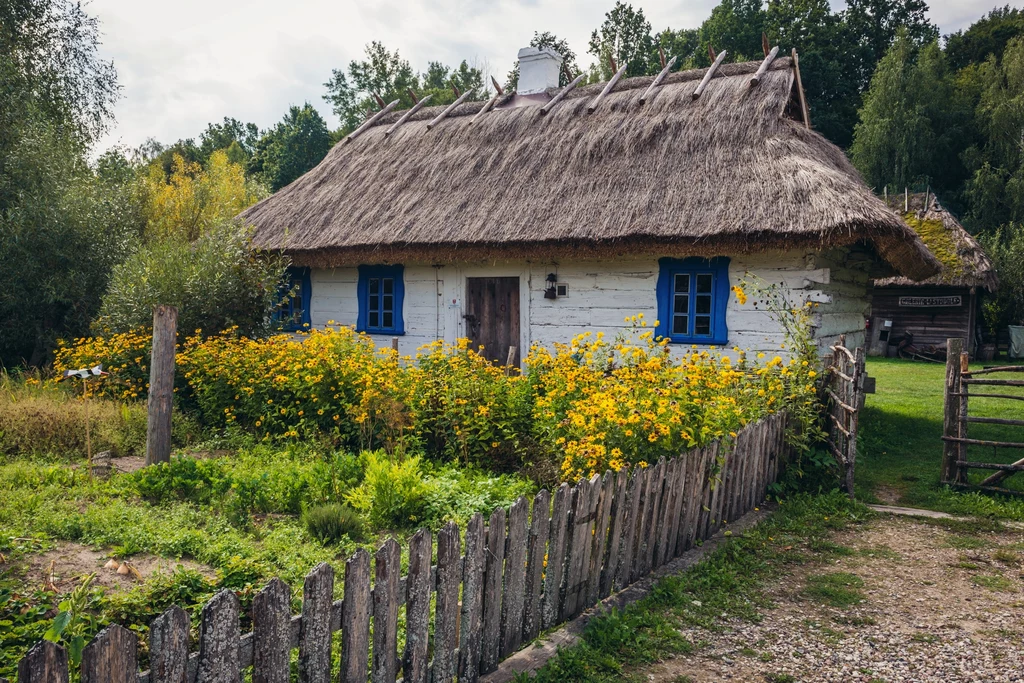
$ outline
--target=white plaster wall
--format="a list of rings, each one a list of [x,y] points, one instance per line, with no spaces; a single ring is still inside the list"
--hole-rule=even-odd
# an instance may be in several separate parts
[[[417,348],[438,338],[451,342],[464,335],[463,304],[466,277],[515,276],[520,278],[520,339],[524,351],[534,343],[546,345],[567,341],[584,331],[603,331],[610,339],[626,328],[625,318],[642,312],[652,326],[657,316],[656,286],[659,269],[656,256],[558,263],[521,261],[484,264],[451,264],[444,266],[406,264],[404,314],[406,334],[398,339],[401,354],[413,354]],[[794,304],[809,300],[819,303],[814,321],[824,348],[845,332],[851,348],[864,342],[864,320],[869,311],[870,255],[846,250],[822,254],[799,252],[772,252],[731,258],[729,270],[730,287],[751,274],[767,283],[781,284]],[[358,309],[356,298],[357,268],[313,269],[312,274],[311,322],[315,328],[331,322],[355,325]],[[756,309],[751,301],[741,306],[731,293],[727,309],[728,346],[775,353],[785,341],[782,333],[766,311]],[[559,282],[568,286],[568,295],[554,300],[544,299],[547,275],[556,272]],[[391,346],[391,336],[374,335],[380,346]],[[690,346],[676,346],[675,353],[684,353]]]

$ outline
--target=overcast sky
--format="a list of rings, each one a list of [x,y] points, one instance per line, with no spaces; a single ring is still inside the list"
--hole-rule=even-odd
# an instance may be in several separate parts
[[[391,50],[397,49],[419,71],[424,71],[430,59],[456,66],[463,58],[504,80],[519,48],[527,45],[534,31],[550,31],[568,40],[584,68],[592,60],[586,51],[590,31],[599,25],[615,0],[582,0],[570,3],[550,0],[380,0],[317,2],[309,0],[181,0],[159,3],[142,0],[92,0],[87,10],[101,20],[104,56],[115,63],[124,95],[116,107],[116,123],[99,148],[117,144],[136,146],[151,136],[166,144],[185,137],[197,137],[207,124],[231,116],[266,128],[281,118],[289,105],[310,101],[335,128],[338,122],[322,98],[332,68],[342,68],[362,54],[365,43],[380,40]],[[642,7],[653,29],[698,27],[718,0],[633,0],[634,7]],[[931,16],[943,34],[964,28],[996,4],[996,0],[931,0]]]

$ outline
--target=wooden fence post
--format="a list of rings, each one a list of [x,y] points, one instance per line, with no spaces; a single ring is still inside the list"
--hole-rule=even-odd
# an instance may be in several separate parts
[[[19,662],[17,683],[68,683],[69,677],[67,651],[62,647],[49,641],[41,641],[30,649],[26,656]]]
[[[114,624],[102,630],[82,652],[82,683],[135,683],[137,672],[137,636],[124,627]]]
[[[176,331],[178,312],[175,306],[159,305],[154,308],[152,346],[150,365],[150,384],[149,388],[146,454],[146,465],[170,461],[171,429],[175,360]]]
[[[190,622],[187,614],[179,606],[173,606],[151,622],[149,643],[150,657],[150,683],[188,683],[189,634]]]
[[[948,338],[947,343],[947,352],[943,435],[947,437],[959,437],[960,409],[960,397],[956,395],[961,391],[961,376],[960,355],[963,349],[963,340],[959,338]],[[942,483],[953,483],[957,477],[957,462],[960,450],[958,442],[946,440],[943,445],[943,453],[941,473],[940,479]]]

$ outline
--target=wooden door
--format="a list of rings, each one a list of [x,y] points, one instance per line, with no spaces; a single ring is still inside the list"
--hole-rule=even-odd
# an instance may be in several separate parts
[[[512,365],[517,367],[520,362],[520,286],[518,277],[469,277],[466,286],[466,336],[470,339],[472,348],[484,347],[482,352],[484,356],[502,365],[507,362],[510,347],[516,347]]]

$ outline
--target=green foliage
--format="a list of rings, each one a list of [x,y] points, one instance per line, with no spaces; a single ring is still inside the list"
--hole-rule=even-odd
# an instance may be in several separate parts
[[[410,457],[400,461],[395,461],[382,451],[368,451],[361,456],[364,466],[364,478],[362,483],[346,495],[347,502],[355,509],[365,514],[373,530],[408,528],[422,522],[427,490],[421,469],[419,457]]]
[[[93,605],[95,597],[90,589],[95,573],[84,577],[81,582],[58,606],[58,612],[48,630],[44,633],[43,638],[55,643],[62,643],[66,646],[70,665],[77,669],[81,664],[83,651],[86,644],[86,637],[96,630],[93,626],[94,619],[89,610]]]
[[[1024,35],[1024,11],[1007,5],[1001,8],[997,7],[965,30],[958,31],[946,37],[946,51],[952,67],[958,69],[985,62],[990,56],[1000,59],[1007,44],[1012,38]]]
[[[761,52],[762,36],[767,17],[763,3],[759,0],[723,0],[712,9],[710,16],[701,25],[698,31],[699,43],[694,54],[694,66],[710,66],[711,60],[707,48],[712,47],[716,53],[726,50],[730,53],[730,61],[740,61],[744,59],[756,59]]]
[[[818,575],[812,575],[807,578],[807,586],[804,591],[804,595],[813,600],[838,608],[852,607],[866,600],[866,596],[862,590],[865,582],[857,576],[847,572],[835,572]]]
[[[615,6],[607,13],[601,26],[593,31],[589,43],[588,52],[595,57],[603,80],[610,78],[613,73],[610,62],[613,58],[618,67],[626,66],[625,77],[646,75],[658,65],[655,46],[651,33],[651,26],[641,9],[635,9],[629,4],[617,0]]]
[[[303,522],[311,536],[326,544],[336,543],[346,538],[356,541],[362,541],[364,536],[364,521],[355,510],[344,504],[333,503],[315,506],[306,511],[303,516]]]
[[[325,121],[312,105],[305,103],[302,107],[292,106],[282,121],[264,133],[256,144],[249,165],[249,172],[264,179],[275,193],[320,163],[331,149],[330,135]]]
[[[427,487],[424,497],[424,517],[431,528],[438,528],[448,521],[454,521],[464,528],[469,519],[478,512],[486,517],[497,507],[509,507],[521,496],[530,496],[535,492],[534,485],[520,477],[508,474],[496,475],[449,464],[427,478]]]
[[[271,314],[280,297],[279,288],[284,275],[285,263],[281,257],[256,253],[251,249],[248,233],[231,222],[213,228],[193,243],[179,237],[169,237],[146,246],[115,267],[95,327],[103,333],[120,332],[151,327],[153,307],[158,304],[176,305],[179,309],[178,330],[184,335],[201,329],[210,334],[234,328],[243,335],[257,335],[269,329]]]

